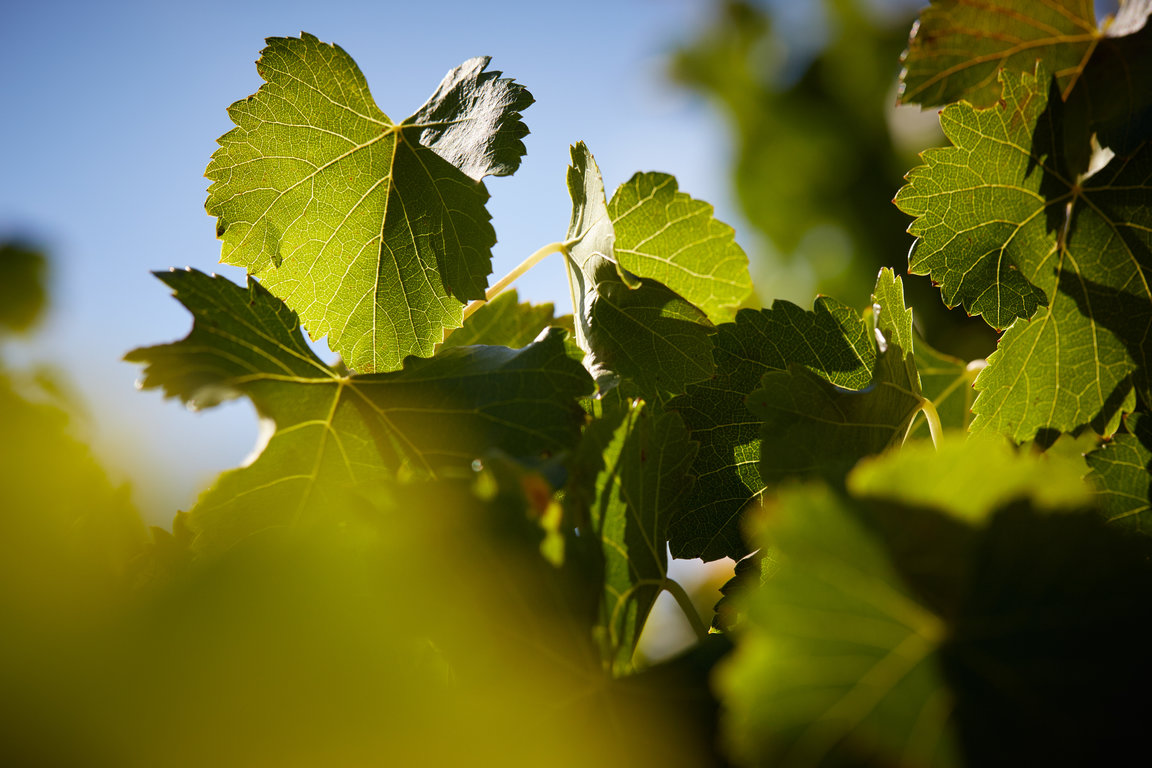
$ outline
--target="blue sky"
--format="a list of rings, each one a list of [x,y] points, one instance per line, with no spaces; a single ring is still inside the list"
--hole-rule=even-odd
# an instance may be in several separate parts
[[[490,206],[499,241],[494,251],[494,280],[539,246],[564,236],[570,209],[564,180],[569,144],[584,139],[600,163],[609,192],[639,169],[675,173],[684,191],[717,205],[718,216],[740,228],[727,192],[725,129],[701,102],[667,84],[666,55],[676,42],[689,39],[708,13],[707,0],[592,0],[580,3],[516,2],[302,2],[96,3],[5,0],[0,10],[0,92],[3,183],[0,187],[0,236],[20,236],[45,245],[54,259],[53,306],[48,320],[31,341],[4,350],[8,360],[52,362],[62,368],[87,405],[89,434],[119,477],[131,481],[151,518],[166,523],[175,507],[187,508],[216,472],[237,464],[254,445],[257,421],[245,402],[194,415],[155,392],[135,392],[138,369],[119,360],[132,347],[178,339],[189,329],[189,317],[149,271],[188,265],[243,280],[240,270],[220,265],[214,222],[204,211],[206,165],[217,138],[231,127],[225,108],[260,86],[254,65],[265,38],[309,32],[343,47],[358,61],[382,110],[397,120],[416,110],[450,68],[474,55],[492,55],[492,66],[526,84],[538,101],[526,112],[528,156],[515,177],[489,180]],[[567,302],[567,286],[558,260],[522,279],[521,295],[539,301]]]

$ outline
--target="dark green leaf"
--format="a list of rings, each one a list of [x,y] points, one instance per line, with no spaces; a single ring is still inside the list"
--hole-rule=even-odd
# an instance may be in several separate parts
[[[713,218],[713,207],[679,192],[675,177],[660,173],[638,173],[617,189],[608,205],[608,212],[616,234],[615,255],[623,269],[638,276],[652,278],[662,283],[701,309],[715,322],[729,321],[752,290],[747,257],[735,241],[732,228]]]
[[[222,261],[244,267],[299,314],[314,339],[325,336],[351,367],[364,371],[395,370],[407,354],[428,355],[447,329],[461,325],[462,302],[483,297],[495,238],[485,206],[488,194],[480,180],[484,174],[512,172],[523,149],[520,139],[526,132],[518,114],[532,99],[522,87],[483,70],[488,60],[475,58],[449,73],[434,97],[412,118],[397,126],[376,105],[357,66],[343,50],[306,34],[299,38],[270,38],[257,66],[265,82],[255,95],[232,105],[228,112],[238,127],[223,136],[205,175],[213,181],[206,206],[223,241]]]
[[[572,147],[572,165],[568,171],[568,187],[574,205],[565,246],[568,255],[567,268],[574,285],[576,340],[585,353],[585,364],[603,391],[615,386],[621,377],[632,382],[643,397],[657,402],[682,392],[688,384],[708,378],[715,370],[712,353],[714,326],[700,309],[657,280],[628,274],[617,264],[614,249],[615,236],[598,167],[583,142]]]
[[[678,414],[663,412],[638,400],[618,405],[588,427],[578,454],[568,501],[577,507],[587,523],[579,523],[582,533],[586,529],[600,541],[604,577],[597,632],[606,664],[617,676],[631,671],[636,644],[652,607],[663,588],[667,571],[667,523],[691,483],[687,472],[696,451]]]
[[[917,218],[909,230],[920,238],[910,256],[911,271],[929,274],[939,283],[947,304],[960,303],[998,328],[1011,326],[976,382],[973,431],[990,430],[1024,441],[1047,429],[1067,432],[1088,424],[1105,435],[1116,429],[1120,412],[1134,408],[1134,389],[1151,400],[1147,337],[1152,327],[1152,291],[1148,288],[1152,262],[1152,147],[1146,145],[1131,158],[1118,158],[1085,180],[1068,172],[1061,147],[1061,102],[1050,93],[1042,70],[1036,75],[1003,75],[1003,103],[983,111],[962,103],[945,108],[940,118],[954,146],[923,153],[927,164],[912,171],[896,199],[901,209]]]
[[[734,756],[744,763],[775,766],[862,765],[950,766],[958,764],[957,744],[950,721],[951,699],[936,655],[947,629],[939,617],[922,606],[897,575],[881,542],[855,519],[849,506],[822,488],[786,492],[773,503],[762,542],[782,558],[779,571],[749,598],[747,626],[736,651],[718,671],[717,683],[727,714],[725,732]]]
[[[858,391],[839,387],[794,363],[785,371],[768,372],[762,377],[760,387],[748,396],[747,409],[762,419],[759,469],[762,481],[771,486],[788,478],[818,476],[838,484],[857,460],[903,442],[913,418],[921,408],[920,381],[913,362],[911,310],[905,309],[901,283],[888,268],[881,272],[873,298],[876,341],[879,347],[870,385]]]
[[[1088,477],[1097,487],[1100,504],[1107,519],[1114,524],[1152,534],[1152,419],[1146,414],[1131,414],[1126,420],[1127,432],[1115,435],[1112,440],[1085,456],[1090,470]]]
[[[1038,59],[1043,60],[1047,69],[1057,73],[1061,88],[1066,94],[1075,84],[1099,39],[1092,0],[992,0],[976,3],[965,0],[933,0],[912,30],[901,76],[900,102],[917,103],[927,107],[965,100],[979,107],[992,106],[1001,95],[996,73],[1003,68],[1015,73],[1032,72]]]
[[[191,334],[183,341],[134,351],[126,359],[146,364],[144,387],[163,387],[168,394],[202,407],[239,394],[250,397],[271,433],[260,455],[248,466],[224,474],[196,505],[191,522],[201,536],[201,546],[220,546],[266,526],[305,521],[312,515],[351,515],[344,501],[349,490],[391,477],[398,471],[434,476],[445,467],[464,466],[490,448],[525,458],[555,452],[576,443],[583,416],[574,399],[590,391],[587,374],[564,354],[563,332],[557,329],[520,351],[497,346],[452,348],[432,359],[409,359],[401,372],[343,377],[319,361],[305,346],[295,314],[252,280],[247,290],[220,278],[189,271],[160,274],[196,319]]]
[[[773,555],[759,550],[736,563],[733,577],[719,588],[722,596],[715,606],[715,613],[712,623],[712,629],[726,633],[736,630],[743,626],[745,617],[743,606],[763,583],[775,573],[780,563]]]
[[[877,354],[869,329],[856,311],[827,297],[819,297],[810,312],[780,299],[769,309],[739,311],[734,323],[720,324],[716,338],[716,375],[711,379],[689,386],[686,394],[671,401],[668,406],[681,414],[700,449],[692,469],[697,479],[681,513],[671,523],[669,531],[673,556],[680,558],[701,557],[708,561],[727,556],[738,560],[750,552],[740,533],[741,510],[764,490],[759,471],[761,420],[746,408],[745,401],[767,371],[784,371],[791,363],[804,366],[841,388],[861,389],[868,386]]]

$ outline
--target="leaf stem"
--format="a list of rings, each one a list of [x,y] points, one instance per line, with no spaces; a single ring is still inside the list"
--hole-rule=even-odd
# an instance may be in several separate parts
[[[484,304],[493,299],[502,292],[517,279],[549,255],[556,252],[565,252],[565,244],[558,242],[553,242],[537,250],[506,275],[487,289],[484,299],[475,300],[466,306],[463,313],[463,319],[466,319]]]
[[[672,595],[687,618],[699,641],[703,642],[707,637],[709,633],[689,596],[682,586],[674,580],[665,577],[661,587]]]
[[[921,399],[920,407],[924,414],[928,425],[932,441],[935,448],[939,449],[942,438],[942,425],[936,408],[933,402],[925,397]]]

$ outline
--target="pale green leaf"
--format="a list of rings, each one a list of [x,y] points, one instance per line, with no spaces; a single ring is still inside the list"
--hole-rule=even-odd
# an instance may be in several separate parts
[[[696,451],[679,416],[638,401],[624,401],[587,428],[575,464],[573,480],[569,484],[569,503],[577,507],[586,522],[578,523],[582,532],[586,529],[599,539],[603,566],[603,593],[599,604],[598,638],[606,664],[617,676],[630,672],[636,644],[649,614],[664,585],[667,569],[667,523],[691,483],[687,472]]]
[[[1082,469],[1078,458],[1018,450],[1001,438],[974,436],[970,438],[953,433],[936,446],[929,442],[909,443],[899,450],[862,460],[850,473],[846,482],[849,492],[860,498],[874,498],[939,510],[968,523],[983,523],[991,511],[1021,499],[1028,499],[1035,509],[1050,510],[1086,508],[1092,505],[1091,489],[1081,478]]]
[[[1003,104],[981,111],[963,103],[946,108],[940,119],[953,146],[924,152],[925,165],[912,171],[895,202],[916,219],[909,230],[919,238],[910,256],[910,270],[931,275],[949,305],[960,303],[998,328],[1011,325],[977,381],[972,431],[991,430],[1023,442],[1043,430],[1071,431],[1087,424],[1106,435],[1115,429],[1120,412],[1134,408],[1135,391],[1150,399],[1148,334],[1152,331],[1152,183],[1152,147],[1146,144],[1130,158],[1117,158],[1089,178],[1079,179],[1066,168],[1061,141],[1061,102],[1050,93],[1042,70],[1036,75],[1003,75]]]
[[[901,283],[888,268],[880,273],[873,299],[877,356],[870,384],[862,390],[842,389],[799,365],[763,374],[759,388],[748,395],[747,408],[762,420],[759,470],[762,481],[770,486],[793,477],[819,476],[838,484],[850,468],[862,458],[903,442],[912,420],[921,407],[920,381],[913,361],[911,311],[905,308]]]
[[[568,187],[574,205],[565,245],[568,272],[573,284],[577,343],[585,352],[585,364],[603,391],[615,386],[623,378],[633,383],[641,396],[658,402],[683,391],[688,384],[711,377],[715,370],[712,354],[714,327],[705,312],[655,279],[628,274],[617,263],[614,250],[616,237],[609,213],[600,172],[585,144],[572,146],[572,164],[568,170]]]
[[[523,150],[519,111],[532,102],[523,87],[483,70],[488,60],[475,58],[449,73],[434,97],[412,118],[397,126],[375,105],[361,71],[343,50],[306,34],[299,38],[271,38],[256,65],[265,82],[254,95],[229,107],[236,127],[222,137],[205,174],[212,182],[206,207],[217,219],[223,262],[244,267],[299,314],[313,339],[328,335],[328,343],[357,371],[395,370],[407,354],[428,355],[447,329],[460,326],[464,301],[483,297],[495,238],[485,206],[488,195],[479,177],[513,171]]]
[[[617,189],[608,205],[608,212],[616,233],[615,255],[622,268],[636,275],[656,279],[700,308],[715,322],[731,321],[737,308],[753,290],[747,257],[735,240],[733,228],[713,218],[713,206],[679,192],[675,177],[660,173],[638,173]]]
[[[528,459],[557,452],[576,444],[584,415],[574,400],[590,391],[588,375],[564,354],[563,331],[557,329],[521,350],[487,346],[452,348],[431,359],[410,358],[400,372],[343,376],[319,361],[305,346],[295,314],[253,281],[246,290],[221,278],[190,271],[160,274],[196,319],[191,334],[180,342],[135,350],[126,359],[146,364],[143,386],[163,388],[167,394],[201,407],[238,394],[250,397],[267,426],[266,444],[252,464],[224,474],[200,499],[188,522],[200,534],[202,547],[219,547],[268,526],[307,522],[315,516],[354,516],[346,502],[350,491],[393,477],[398,472],[436,477],[444,468],[463,467],[491,448]]]
[[[1099,39],[1092,0],[991,0],[975,3],[965,0],[935,0],[921,12],[903,57],[904,70],[901,75],[900,102],[935,106],[964,99],[978,106],[991,106],[1001,94],[996,74],[1003,68],[1016,73],[1031,72],[1037,60],[1044,60],[1046,69],[1056,73],[1061,87],[1066,93],[1074,85]]]
[[[787,301],[777,300],[771,308],[738,311],[735,322],[720,324],[715,338],[716,376],[688,387],[686,394],[671,401],[668,406],[682,415],[693,439],[701,445],[692,469],[697,478],[680,514],[673,519],[669,528],[672,553],[677,558],[701,557],[708,561],[727,556],[737,560],[750,552],[740,533],[741,511],[765,489],[759,473],[761,420],[746,407],[746,400],[766,372],[785,370],[791,363],[804,366],[826,380],[844,388],[861,389],[869,384],[877,354],[870,330],[855,310],[830,298],[819,297],[809,312]]]
[[[1152,418],[1147,413],[1131,414],[1126,420],[1127,432],[1115,435],[1112,440],[1084,457],[1091,470],[1087,477],[1097,487],[1099,502],[1106,517],[1113,524],[1152,534]]]

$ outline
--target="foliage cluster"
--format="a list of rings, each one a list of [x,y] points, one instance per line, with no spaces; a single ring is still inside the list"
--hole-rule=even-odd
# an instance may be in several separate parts
[[[0,673],[8,709],[0,720],[0,747],[13,764],[157,765],[568,764],[928,765],[1085,764],[1140,748],[1152,591],[1152,377],[1152,52],[1149,2],[1130,2],[1098,26],[1090,0],[938,0],[922,12],[904,54],[900,99],[937,107],[949,146],[928,150],[894,200],[917,239],[907,268],[938,283],[942,299],[1003,332],[988,360],[966,361],[932,349],[918,336],[900,277],[882,268],[864,309],[821,296],[810,311],[784,300],[753,308],[747,260],[730,229],[665,173],[639,172],[608,197],[592,153],[580,142],[570,152],[571,224],[506,279],[488,286],[493,243],[484,176],[513,174],[523,157],[529,92],[478,57],[452,69],[418,112],[397,123],[378,108],[350,55],[309,35],[270,39],[257,64],[264,85],[228,109],[234,123],[208,165],[209,200],[226,262],[248,270],[247,285],[188,269],[157,274],[194,318],[187,338],[130,352],[144,383],[197,409],[248,397],[265,423],[262,448],[247,465],[225,472],[170,529],[148,531],[67,428],[66,409],[47,385],[4,372],[0,552]],[[635,649],[658,595],[675,596],[700,638],[683,657],[648,665]],[[738,560],[717,610],[703,621],[668,573],[668,557]],[[566,262],[573,313],[521,302],[508,283],[554,252]],[[5,249],[10,284],[38,285],[35,257]],[[37,308],[4,304],[3,329],[26,328]],[[343,360],[330,366],[313,353],[303,333],[325,338]],[[37,466],[50,456],[55,480],[48,494]]]

